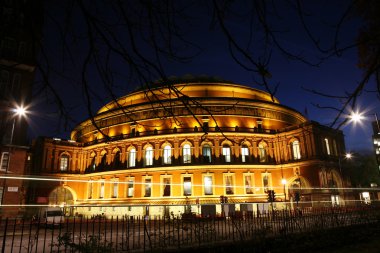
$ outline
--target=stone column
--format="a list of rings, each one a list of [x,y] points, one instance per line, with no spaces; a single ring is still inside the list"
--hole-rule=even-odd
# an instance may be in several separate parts
[[[160,155],[160,154],[162,151],[160,149],[160,144],[157,140],[154,145],[154,159],[157,160],[159,159]]]
[[[200,153],[199,151],[199,147],[200,143],[199,142],[199,138],[195,137],[194,140],[194,146],[193,153],[196,158],[198,158]]]
[[[175,159],[178,159],[180,153],[179,146],[179,141],[176,137],[174,140],[174,146],[173,155]]]
[[[77,152],[78,152],[77,150],[73,150],[71,162],[69,169],[72,171],[74,171],[78,169],[77,166]]]
[[[54,149],[54,159],[53,164],[52,171],[57,171],[59,170],[58,166],[59,166],[58,156],[58,152],[60,152],[56,149]]]
[[[137,161],[139,162],[141,161],[143,156],[142,151],[143,153],[142,147],[142,143],[138,143],[137,146]]]
[[[216,137],[214,139],[214,146],[215,148],[214,153],[216,158],[219,158],[220,154],[220,150],[219,139],[220,138]]]
[[[126,145],[123,145],[121,149],[121,163],[124,163],[126,160]]]

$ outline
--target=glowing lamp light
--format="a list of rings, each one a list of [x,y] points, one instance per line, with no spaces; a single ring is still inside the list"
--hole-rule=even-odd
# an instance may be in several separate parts
[[[361,113],[357,112],[352,112],[352,115],[351,113],[350,117],[353,122],[362,122],[360,121],[364,119],[364,118]]]
[[[350,153],[348,153],[344,156],[348,159],[351,159],[352,158],[352,154]]]
[[[17,106],[15,107],[17,108],[13,109],[14,113],[18,116],[25,116],[27,113],[26,107],[25,109],[23,106]]]
[[[281,182],[284,186],[285,184],[286,186],[287,180],[283,178],[281,181]]]

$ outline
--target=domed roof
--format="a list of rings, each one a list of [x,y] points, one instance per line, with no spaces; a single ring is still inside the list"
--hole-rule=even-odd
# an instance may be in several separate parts
[[[212,115],[214,123],[218,120],[218,126],[223,127],[238,126],[242,128],[252,128],[259,124],[273,131],[308,121],[302,114],[291,108],[280,104],[279,100],[267,92],[235,83],[213,79],[213,80],[190,81],[176,80],[166,83],[160,82],[137,90],[103,106],[92,119],[88,119],[76,126],[71,135],[73,140],[92,141],[97,137],[99,129],[103,129],[111,136],[126,136],[132,128],[138,126],[140,132],[150,133],[155,130],[173,129],[173,121],[182,132],[200,125],[200,119]]]
[[[269,102],[277,104],[280,103],[278,99],[266,92],[253,88],[228,82],[212,81],[204,82],[198,81],[200,82],[182,82],[178,83],[170,82],[166,84],[161,83],[152,85],[131,93],[107,104],[98,110],[98,114],[108,111],[126,106],[135,105],[160,100],[173,100],[187,97],[195,99],[198,98],[233,98],[255,100]]]

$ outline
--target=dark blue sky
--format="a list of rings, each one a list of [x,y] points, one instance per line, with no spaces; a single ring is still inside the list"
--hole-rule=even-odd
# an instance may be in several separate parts
[[[306,109],[309,119],[328,125],[334,120],[337,112],[315,108],[314,104],[339,107],[341,101],[320,97],[304,89],[312,89],[335,95],[350,93],[362,78],[362,71],[357,68],[357,54],[356,47],[343,52],[341,56],[331,56],[324,60],[317,66],[312,66],[285,56],[277,49],[273,49],[268,67],[272,77],[268,80],[272,85],[280,85],[275,95],[281,103],[304,113]],[[41,135],[68,139],[70,130],[75,124],[88,118],[83,90],[80,85],[80,74],[77,70],[78,66],[60,56],[60,38],[57,34],[55,25],[48,16],[45,20],[45,36],[43,42],[50,59],[60,73],[51,76],[51,82],[60,95],[72,118],[65,130],[64,121],[58,115],[55,101],[49,92],[36,96],[33,108],[34,112],[30,119],[32,138]],[[183,49],[181,53],[189,55],[196,51],[198,55],[186,63],[181,63],[163,60],[163,65],[167,76],[182,76],[186,74],[216,76],[238,83],[256,88],[263,89],[257,82],[257,77],[234,62],[229,53],[226,39],[221,33],[221,28],[212,25],[212,19],[207,9],[199,8],[203,1],[188,7],[191,13],[197,13],[189,23],[182,21],[179,24],[186,38],[201,46],[201,51]],[[302,27],[301,23],[290,3],[276,1],[276,7],[280,14],[273,15],[267,21],[276,28],[277,41],[287,50],[314,63],[327,55],[318,51]],[[322,47],[327,48],[333,44],[337,24],[349,1],[303,1],[308,25]],[[373,113],[380,112],[379,100],[374,93],[364,92],[358,100],[358,108],[366,112],[367,119],[360,125],[347,124],[343,128],[347,150],[372,150],[370,121],[374,119]],[[130,80],[128,74],[128,66],[116,57],[112,62],[115,75],[115,92],[119,97],[135,89],[138,84]],[[344,23],[340,31],[337,45],[342,48],[355,42],[362,21],[352,15]],[[240,44],[247,45],[249,30],[243,17],[238,15],[226,18],[226,25]],[[95,111],[112,99],[102,91],[102,84],[92,67],[88,72],[89,80],[93,89],[98,91],[92,104],[92,110]],[[82,59],[88,46],[83,38],[77,36],[72,58]],[[63,18],[62,7],[54,1],[47,7],[50,15],[58,19]],[[75,17],[79,13],[73,11],[75,32],[78,34],[82,32],[83,19]],[[249,48],[252,54],[259,56],[264,47],[258,46]],[[246,1],[235,1],[239,4],[234,7],[237,12],[244,10]],[[375,82],[367,85],[367,90],[375,90]],[[40,85],[41,75],[37,73],[37,89]],[[149,57],[151,53],[147,47],[145,54]],[[104,10],[103,16],[107,18],[108,12]],[[121,33],[120,38],[127,35]],[[46,93],[50,99],[46,101]],[[72,37],[68,42],[73,43]]]

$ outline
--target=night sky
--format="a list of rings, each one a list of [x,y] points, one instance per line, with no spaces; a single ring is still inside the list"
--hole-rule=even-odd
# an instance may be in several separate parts
[[[328,125],[334,120],[337,112],[316,108],[313,104],[324,106],[339,106],[340,101],[319,96],[308,91],[312,89],[334,95],[350,93],[362,78],[363,72],[357,66],[357,51],[355,47],[343,52],[340,57],[332,56],[320,62],[319,66],[311,66],[300,61],[290,59],[277,49],[273,49],[268,67],[271,77],[268,81],[274,86],[279,85],[275,95],[281,103],[295,109],[304,114],[310,119]],[[51,83],[60,95],[71,116],[69,124],[65,126],[65,120],[59,117],[55,101],[50,92],[40,89],[42,85],[42,74],[37,72],[36,90],[29,120],[31,128],[30,133],[32,139],[40,135],[68,139],[70,131],[74,125],[88,118],[83,90],[80,86],[80,74],[76,65],[62,57],[61,41],[51,17],[61,20],[63,16],[61,3],[50,0],[46,7],[48,14],[45,21],[43,45],[50,63],[56,66],[57,73],[50,75]],[[212,15],[206,10],[210,8],[199,8],[203,1],[188,6],[191,16],[191,24],[181,21],[179,23],[185,37],[200,46],[202,50],[182,49],[181,53],[188,55],[197,54],[187,63],[180,63],[167,60],[162,61],[167,76],[199,75],[216,76],[226,80],[260,89],[264,88],[258,84],[257,77],[234,62],[228,51],[228,44],[219,27],[212,25]],[[281,14],[274,14],[268,18],[268,23],[277,28],[276,36],[283,47],[297,55],[301,56],[312,62],[317,62],[328,54],[319,53],[304,30],[298,17],[287,1],[276,1],[276,10]],[[323,47],[328,47],[333,44],[337,24],[349,1],[303,1],[308,26]],[[372,151],[371,130],[370,121],[374,120],[374,112],[380,112],[380,102],[375,93],[363,92],[358,101],[358,108],[365,113],[364,124],[348,124],[342,127],[345,135],[347,151]],[[128,66],[116,58],[112,63],[115,73],[115,92],[119,97],[134,90],[139,84],[128,76]],[[354,43],[362,22],[357,16],[351,15],[342,25],[338,38],[338,47],[345,47]],[[241,18],[226,17],[226,24],[231,30],[237,41],[245,45],[248,40],[249,29]],[[91,87],[97,91],[91,106],[94,112],[112,99],[102,89],[102,85],[97,75],[89,72]],[[68,44],[74,43],[72,59],[82,59],[87,47],[84,37],[76,37],[78,40],[68,40]],[[77,11],[73,11],[72,26],[79,35],[82,31],[84,23]],[[247,1],[238,1],[234,9],[237,13],[244,10]],[[366,87],[367,91],[376,89],[373,81]],[[249,48],[254,53],[264,49],[258,46]],[[102,17],[112,19],[105,7]],[[149,49],[144,49],[142,44],[142,49],[149,56]],[[206,2],[210,7],[212,1]],[[128,35],[122,34],[120,38]]]

